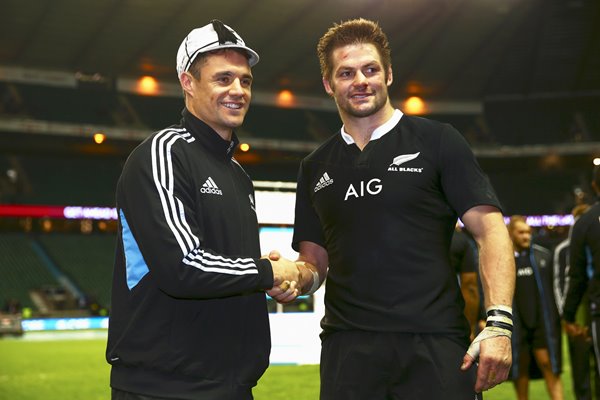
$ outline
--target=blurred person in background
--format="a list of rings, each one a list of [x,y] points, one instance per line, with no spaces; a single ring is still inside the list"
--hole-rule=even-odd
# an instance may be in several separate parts
[[[598,396],[599,392],[600,379],[593,349],[589,328],[590,324],[589,301],[586,291],[576,312],[575,322],[584,328],[577,331],[575,335],[567,335],[569,356],[571,367],[571,371],[573,392],[576,400],[593,400],[591,373],[594,373],[594,391]],[[568,275],[569,271],[570,243],[571,227],[568,238],[561,242],[554,250],[554,286],[555,296],[559,313],[563,316],[564,301],[569,285]],[[579,204],[571,211],[575,221],[590,208],[589,204]],[[591,264],[588,262],[586,269],[590,278]]]
[[[321,322],[321,400],[344,399],[382,400],[408,398],[422,400],[441,399],[452,400],[480,398],[479,393],[500,383],[507,378],[511,362],[510,337],[512,326],[511,308],[514,283],[514,259],[497,197],[464,138],[449,125],[405,114],[391,105],[388,89],[393,80],[389,42],[377,23],[363,19],[354,19],[332,26],[319,41],[318,52],[325,91],[335,100],[343,125],[339,131],[301,162],[298,180],[293,246],[300,253],[299,258],[317,272],[317,286],[326,276],[325,315]],[[458,216],[481,247],[480,262],[489,324],[469,348],[469,325],[463,313],[463,304],[455,272],[450,263],[450,242]]]
[[[600,166],[596,166],[593,170],[591,186],[596,196],[596,201],[575,223],[571,231],[569,253],[568,288],[564,303],[563,316],[565,331],[569,337],[573,338],[590,336],[596,356],[596,360],[600,359],[600,339],[599,335],[600,311],[600,203],[597,198],[600,194]],[[588,333],[586,326],[578,323],[576,317],[579,306],[586,293],[588,298],[591,332]]]
[[[469,323],[471,331],[471,340],[473,340],[478,332],[478,324],[480,313],[480,294],[478,280],[478,256],[477,245],[468,233],[463,231],[457,222],[451,243],[450,252],[450,260],[451,264],[455,270],[459,280],[460,288],[464,302],[464,313]]]
[[[560,320],[554,297],[552,272],[552,253],[547,249],[532,243],[532,231],[523,216],[516,215],[511,217],[508,228],[513,243],[517,273],[513,310],[514,320],[512,377],[519,400],[527,400],[529,396],[529,381],[540,376],[544,378],[548,392],[552,400],[563,400],[563,390],[560,376],[562,363],[561,348],[561,333]]]
[[[283,283],[292,293],[299,278],[297,265],[287,259],[272,261],[261,259],[253,183],[233,156],[238,140],[233,130],[242,124],[251,99],[252,68],[258,61],[258,55],[246,45],[238,34],[217,19],[189,33],[179,47],[176,66],[185,101],[181,123],[155,133],[133,150],[122,171],[116,192],[119,226],[106,359],[112,365],[110,382],[113,400],[180,399],[252,400],[252,389],[268,366],[271,342],[265,291]]]
[[[22,308],[21,304],[19,300],[15,298],[9,298],[5,300],[4,306],[2,311],[8,314],[19,314],[22,312]]]

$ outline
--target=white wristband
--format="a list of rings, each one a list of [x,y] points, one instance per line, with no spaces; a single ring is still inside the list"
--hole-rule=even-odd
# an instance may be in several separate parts
[[[301,261],[296,262],[306,267],[312,274],[313,278],[313,282],[311,287],[306,293],[302,294],[307,296],[311,295],[319,289],[321,283],[320,280],[319,274],[316,272],[311,268],[307,267],[305,262]]]
[[[311,295],[319,289],[320,285],[320,279],[319,274],[311,269],[310,270],[313,276],[313,283],[309,291],[306,292],[305,295]]]
[[[480,343],[484,340],[500,336],[512,337],[512,329],[513,325],[512,318],[512,309],[507,306],[498,305],[487,308],[486,312],[488,316],[487,319],[486,326],[473,341],[466,352],[475,360],[478,358],[480,351]]]

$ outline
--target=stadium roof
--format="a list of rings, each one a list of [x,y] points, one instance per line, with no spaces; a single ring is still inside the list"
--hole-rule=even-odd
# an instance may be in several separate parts
[[[274,93],[286,88],[300,95],[325,97],[321,85],[315,48],[318,39],[332,23],[360,16],[379,21],[391,41],[395,81],[392,87],[392,97],[402,99],[414,93],[428,100],[459,103],[480,102],[490,98],[579,95],[598,94],[600,86],[600,3],[596,0],[227,0],[86,0],[4,0],[0,20],[0,66],[39,68],[115,77],[137,77],[148,73],[163,81],[176,82],[175,55],[180,42],[191,29],[217,18],[234,27],[251,47],[259,52],[262,61],[255,68],[255,90]]]

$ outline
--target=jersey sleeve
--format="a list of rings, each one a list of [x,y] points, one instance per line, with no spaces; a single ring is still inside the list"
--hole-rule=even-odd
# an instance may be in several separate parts
[[[307,167],[309,163],[304,159],[300,166],[298,176],[295,209],[294,231],[293,235],[292,246],[294,250],[299,251],[299,243],[302,241],[309,241],[326,248],[323,232],[321,226],[320,220],[312,204],[310,192],[310,180],[309,172]]]
[[[587,264],[585,240],[586,228],[585,220],[580,218],[574,225],[571,235],[569,250],[569,266],[567,278],[568,286],[567,293],[565,297],[563,309],[563,319],[569,322],[574,322],[579,304],[587,288],[588,281],[587,272]]]
[[[501,206],[496,194],[487,176],[482,170],[467,142],[458,131],[445,123],[440,142],[440,165],[441,183],[448,201],[460,217],[472,207],[480,205],[491,205],[501,210]]]
[[[124,248],[127,284],[131,290],[145,278],[148,273],[162,291],[174,297],[201,299],[230,296],[270,288],[273,283],[272,269],[269,261],[240,255],[221,254],[203,246],[201,238],[211,232],[203,232],[201,218],[197,216],[197,205],[191,173],[175,151],[176,139],[162,143],[156,137],[149,152],[147,146],[130,157],[122,173],[117,190],[117,201],[120,226],[120,239]]]

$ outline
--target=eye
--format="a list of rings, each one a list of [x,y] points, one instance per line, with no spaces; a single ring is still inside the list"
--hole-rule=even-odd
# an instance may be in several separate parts
[[[221,76],[219,76],[216,81],[222,84],[229,84],[231,82],[231,78],[229,76],[225,75]]]
[[[241,85],[244,87],[250,87],[252,83],[252,79],[248,78],[245,78],[241,80]]]

